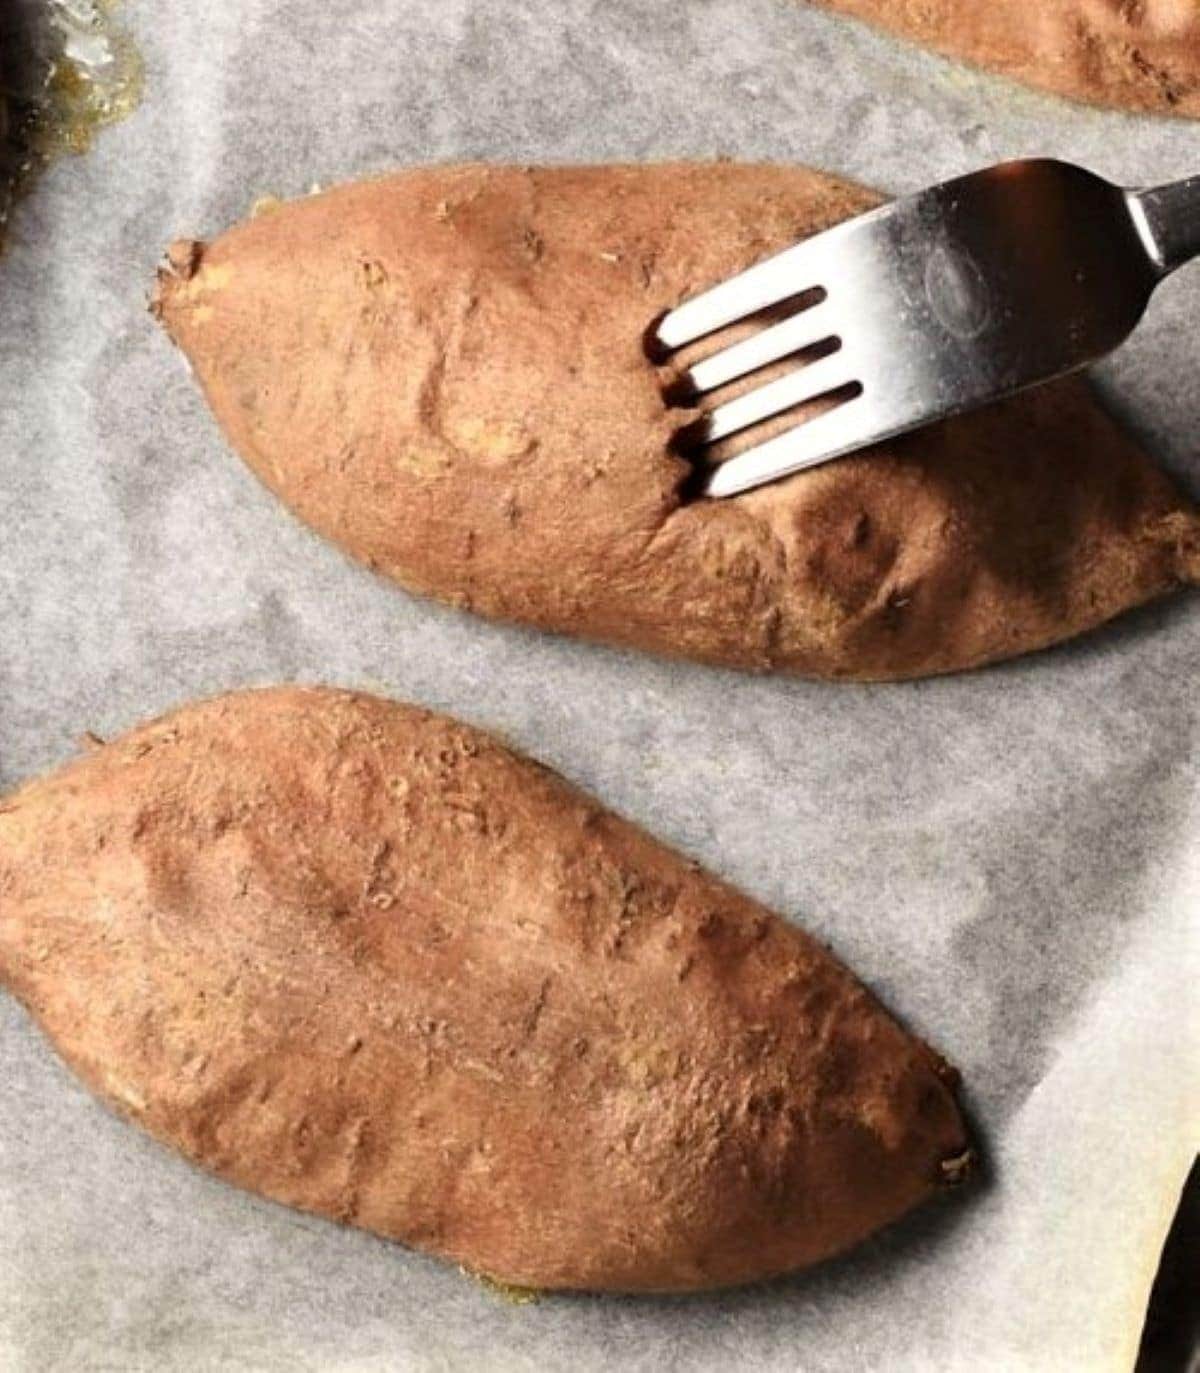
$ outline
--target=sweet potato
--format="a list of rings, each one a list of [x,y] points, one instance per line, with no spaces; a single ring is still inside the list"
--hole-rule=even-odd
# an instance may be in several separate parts
[[[1037,5],[1025,0],[814,0],[825,7],[861,18],[953,57],[959,57],[1031,85],[1086,102],[1148,112],[1200,116],[1200,9],[1195,0],[1045,0]]]
[[[686,500],[688,465],[669,446],[687,416],[662,400],[673,373],[646,360],[641,337],[656,315],[692,291],[874,203],[868,193],[809,171],[718,164],[549,170],[471,167],[419,171],[293,203],[205,245],[179,242],[161,279],[156,309],[191,360],[220,422],[252,469],[308,523],[401,584],[496,617],[741,667],[860,679],[900,678],[959,669],[1047,645],[1094,625],[1200,572],[1197,513],[1074,384],[1060,386],[724,503]]]
[[[810,1264],[851,1244],[962,1174],[969,1151],[949,1068],[902,1029],[820,945],[532,764],[471,729],[418,710],[331,690],[276,689],[229,696],[168,715],[0,803],[0,973],[88,1086],[131,1120],[221,1177],[287,1204],[366,1228],[512,1283],[543,1288],[682,1290],[738,1283]]]

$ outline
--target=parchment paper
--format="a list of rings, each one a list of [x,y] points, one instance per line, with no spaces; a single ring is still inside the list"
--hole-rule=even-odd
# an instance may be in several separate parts
[[[283,195],[412,162],[474,157],[526,161],[728,156],[814,162],[899,193],[1010,154],[1061,154],[1133,184],[1200,171],[1200,125],[1141,120],[1073,108],[958,69],[786,0],[223,0],[169,6],[138,0],[125,12],[148,61],[145,107],[83,159],[58,166],[17,216],[11,254],[0,263],[0,789],[63,760],[85,727],[106,736],[186,699],[249,683],[297,679],[363,686],[449,711],[498,732],[829,941],[903,1019],[960,1065],[988,1164],[985,1182],[817,1272],[763,1288],[685,1301],[558,1298],[515,1309],[440,1263],[249,1197],[198,1173],[92,1102],[9,999],[0,1000],[0,1367],[18,1373],[53,1370],[572,1370],[938,1370],[1129,1370],[1153,1270],[1197,1134],[1198,693],[1200,597],[1180,597],[1069,648],[980,674],[912,686],[857,689],[740,677],[501,628],[415,600],[380,582],[300,527],[225,448],[185,367],[143,309],[158,252],[175,234],[219,232],[267,191]],[[1103,389],[1194,492],[1197,487],[1199,268],[1164,289],[1140,335],[1102,374]]]

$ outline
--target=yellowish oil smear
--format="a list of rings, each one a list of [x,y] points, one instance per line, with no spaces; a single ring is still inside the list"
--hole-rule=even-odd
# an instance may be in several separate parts
[[[275,212],[283,207],[284,201],[279,197],[270,193],[259,196],[253,203],[250,212],[250,219],[256,219]]]
[[[113,16],[120,0],[20,0],[6,15],[0,34],[0,102],[0,241],[13,203],[43,167],[63,155],[87,153],[100,129],[127,117],[139,106],[143,88],[143,63],[138,50]]]
[[[477,1282],[494,1297],[506,1304],[514,1306],[524,1306],[538,1303],[544,1294],[540,1290],[515,1286],[481,1274],[472,1272],[468,1269],[462,1268],[463,1273]]]

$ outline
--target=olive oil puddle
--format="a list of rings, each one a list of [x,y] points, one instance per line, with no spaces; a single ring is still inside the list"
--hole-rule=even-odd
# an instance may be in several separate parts
[[[120,0],[11,0],[0,4],[0,251],[4,244],[13,207],[41,170],[61,156],[86,153],[99,130],[130,115],[139,105],[143,84],[143,63],[135,45],[113,16]]]

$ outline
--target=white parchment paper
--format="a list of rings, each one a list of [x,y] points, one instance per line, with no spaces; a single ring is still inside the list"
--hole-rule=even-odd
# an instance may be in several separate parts
[[[145,106],[84,159],[59,165],[20,212],[0,276],[0,790],[66,758],[84,728],[107,736],[175,703],[242,684],[296,679],[363,686],[454,713],[500,733],[826,939],[902,1018],[959,1064],[988,1165],[984,1182],[819,1271],[759,1289],[688,1300],[553,1299],[514,1309],[438,1262],[243,1195],[196,1172],[91,1101],[9,998],[0,997],[0,1366],[6,1370],[593,1371],[1129,1370],[1160,1246],[1198,1135],[1197,909],[1200,902],[1200,789],[1197,774],[1200,596],[1158,606],[1074,646],[981,674],[905,687],[839,688],[675,665],[491,625],[415,600],[374,578],[299,526],[227,451],[183,365],[143,308],[158,252],[176,234],[215,234],[255,200],[420,161],[472,158],[563,161],[725,156],[814,162],[898,193],[1010,154],[1059,154],[1133,184],[1200,171],[1200,127],[1076,109],[946,65],[788,0],[223,0],[171,6],[133,0],[125,14],[147,57]],[[1164,289],[1142,332],[1102,374],[1103,391],[1192,490],[1200,490],[1199,267]]]

